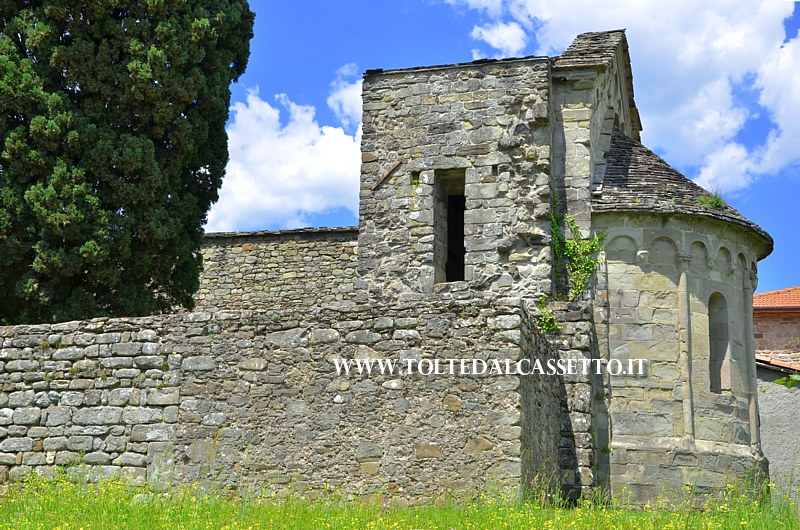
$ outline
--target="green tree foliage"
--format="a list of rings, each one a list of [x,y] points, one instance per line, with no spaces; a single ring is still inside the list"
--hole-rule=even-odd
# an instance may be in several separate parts
[[[246,0],[0,0],[0,299],[0,322],[55,321],[101,315],[138,315],[159,312],[178,305],[191,308],[201,265],[199,250],[208,209],[217,198],[228,156],[225,128],[230,100],[230,84],[245,71],[254,17]]]

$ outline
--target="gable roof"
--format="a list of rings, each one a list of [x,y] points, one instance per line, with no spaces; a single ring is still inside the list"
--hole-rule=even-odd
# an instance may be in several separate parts
[[[726,204],[718,209],[699,204],[700,197],[709,195],[707,191],[687,178],[639,142],[614,129],[606,156],[606,167],[602,185],[592,196],[592,211],[597,212],[616,212],[629,211],[659,213],[677,213],[709,217],[732,223],[750,230],[766,244],[760,259],[766,256],[773,250],[773,240],[763,229]]]
[[[560,56],[554,57],[553,64],[554,68],[570,68],[592,66],[606,66],[613,60],[620,43],[624,43],[627,52],[627,43],[624,29],[598,32],[590,32],[579,34]]]
[[[800,310],[800,287],[795,286],[777,290],[755,294],[753,298],[753,303],[754,309],[793,309]]]
[[[628,44],[624,29],[597,32],[588,32],[577,35],[568,48],[559,56],[552,58],[552,68],[554,74],[583,69],[596,69],[609,70],[619,52],[620,56],[621,80],[628,95],[627,105],[630,113],[632,133],[638,140],[638,135],[642,128],[641,121],[634,97],[633,78]]]

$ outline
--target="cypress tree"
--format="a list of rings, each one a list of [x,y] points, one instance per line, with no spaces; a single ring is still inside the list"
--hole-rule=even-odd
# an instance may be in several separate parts
[[[254,18],[246,0],[0,0],[0,323],[59,321],[105,315],[142,315],[166,311],[179,306],[190,308],[201,270],[200,248],[207,211],[217,198],[228,157],[225,128],[230,100],[230,84],[245,71]]]

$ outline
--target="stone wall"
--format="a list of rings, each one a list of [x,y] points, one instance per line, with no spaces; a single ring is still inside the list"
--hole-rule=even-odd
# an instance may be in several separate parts
[[[273,309],[283,307],[313,307],[351,300],[356,272],[357,228],[317,228],[273,232],[212,233],[205,236],[202,249],[204,269],[200,278],[200,287],[195,296],[196,309],[206,311],[225,309],[233,310],[252,309]]]
[[[790,311],[762,310],[756,309],[754,315],[755,345],[756,351],[774,351],[783,350],[796,351],[800,350],[800,343],[789,344],[800,338],[800,310]]]
[[[206,481],[248,491],[332,486],[345,491],[421,501],[444,495],[490,487],[517,489],[524,478],[558,474],[559,405],[565,392],[558,377],[411,375],[337,375],[333,359],[445,360],[466,358],[517,360],[523,356],[545,360],[557,354],[531,324],[519,305],[433,301],[401,305],[252,312],[246,311],[189,314],[0,328],[0,479],[16,478],[31,472],[50,474],[59,466],[90,465],[92,471],[104,475],[123,474],[157,483]]]
[[[786,373],[759,366],[757,368],[759,397],[758,397],[761,439],[764,454],[770,463],[770,480],[779,486],[778,491],[797,491],[800,486],[800,439],[798,435],[797,412],[800,408],[800,394],[796,388],[788,389],[784,386],[774,383],[775,378],[786,377]]]
[[[603,466],[608,454],[600,450],[608,446],[607,416],[603,399],[603,378],[590,372],[580,372],[564,376],[564,393],[561,403],[561,423],[560,450],[561,486],[566,497],[571,499],[588,498],[595,494],[598,487],[603,488],[607,483],[607,475]],[[551,342],[557,349],[559,358],[567,360],[573,359],[581,363],[583,359],[598,359],[596,332],[592,321],[593,307],[591,302],[555,302],[551,304],[555,316],[560,326],[559,332],[550,337]]]

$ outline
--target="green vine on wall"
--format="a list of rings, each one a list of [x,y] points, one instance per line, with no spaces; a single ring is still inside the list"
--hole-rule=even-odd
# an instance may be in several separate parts
[[[544,333],[554,333],[561,330],[561,326],[557,321],[555,315],[546,305],[546,297],[542,296],[537,304],[537,308],[540,313],[536,320],[537,326],[540,331]]]
[[[557,299],[574,301],[587,289],[599,263],[598,253],[602,250],[604,234],[594,234],[589,237],[583,237],[574,217],[562,215],[558,210],[558,202],[555,198],[551,216],[551,238],[556,279],[555,291]],[[569,240],[562,234],[562,226],[568,228],[572,236]],[[566,271],[566,282],[564,276],[562,271]]]

